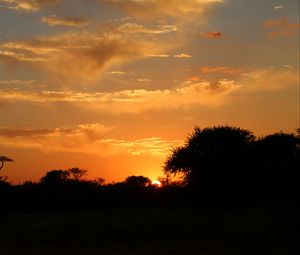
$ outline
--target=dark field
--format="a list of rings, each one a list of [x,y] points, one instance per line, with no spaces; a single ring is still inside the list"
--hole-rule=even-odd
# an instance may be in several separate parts
[[[0,255],[19,254],[45,255],[76,254],[88,255],[97,254],[197,254],[201,255],[220,254],[300,254],[300,233],[298,228],[300,224],[300,208],[283,207],[277,208],[227,209],[205,208],[186,208],[138,207],[124,208],[112,208],[95,211],[68,212],[52,214],[0,214]]]

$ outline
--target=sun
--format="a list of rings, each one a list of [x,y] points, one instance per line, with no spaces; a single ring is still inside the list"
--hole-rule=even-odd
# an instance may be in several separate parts
[[[157,180],[153,180],[152,183],[152,185],[159,187],[163,186],[162,185],[162,183],[161,182]]]

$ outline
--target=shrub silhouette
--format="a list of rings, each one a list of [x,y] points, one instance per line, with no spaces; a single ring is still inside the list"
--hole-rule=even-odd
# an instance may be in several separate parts
[[[148,177],[140,176],[130,176],[126,178],[124,184],[125,182],[126,186],[137,188],[143,188],[151,185],[151,181]]]
[[[55,186],[64,184],[68,181],[70,177],[70,173],[68,171],[62,170],[50,170],[52,171],[48,171],[45,176],[41,178],[41,183],[48,185]]]

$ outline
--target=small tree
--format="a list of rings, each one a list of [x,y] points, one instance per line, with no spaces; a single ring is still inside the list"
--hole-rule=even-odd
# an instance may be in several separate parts
[[[94,179],[93,182],[97,184],[99,186],[103,186],[105,183],[105,179],[100,177],[98,177]]]
[[[78,168],[72,168],[66,171],[68,172],[70,178],[75,181],[79,182],[83,176],[87,175],[87,170]]]

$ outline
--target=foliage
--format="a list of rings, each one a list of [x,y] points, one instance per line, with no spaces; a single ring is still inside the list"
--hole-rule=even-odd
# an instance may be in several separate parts
[[[45,176],[41,178],[41,183],[51,185],[57,185],[66,183],[69,180],[70,176],[69,172],[68,171],[60,170],[50,170],[52,171],[48,171]]]
[[[68,169],[67,172],[69,176],[69,178],[73,179],[73,180],[78,182],[83,176],[87,175],[87,170],[78,168],[70,168],[72,169]]]
[[[148,177],[140,176],[130,176],[126,178],[124,183],[129,186],[132,187],[141,188],[146,187],[151,185],[151,181]]]
[[[204,180],[207,182],[210,177],[223,179],[228,174],[223,171],[224,169],[235,172],[240,170],[242,168],[241,161],[245,160],[249,155],[249,149],[255,138],[255,137],[250,131],[228,126],[219,126],[217,127],[201,129],[199,127],[195,127],[193,134],[189,136],[185,145],[175,148],[165,163],[164,172],[170,174],[184,174],[184,177],[187,183],[192,184],[196,184]]]
[[[184,146],[173,149],[172,153],[165,162],[164,171],[167,174],[182,174],[187,185],[199,190],[201,195],[212,201],[219,200],[225,201],[234,200],[258,199],[279,200],[290,200],[296,199],[300,192],[298,181],[300,177],[300,137],[293,134],[277,133],[256,139],[252,132],[235,127],[225,126],[201,129],[196,127],[193,134],[189,136]]]

